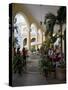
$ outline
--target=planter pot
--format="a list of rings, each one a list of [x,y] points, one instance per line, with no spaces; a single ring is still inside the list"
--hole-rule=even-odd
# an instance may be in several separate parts
[[[51,72],[51,78],[55,78],[56,74],[55,76],[55,72]]]
[[[65,68],[57,68],[56,71],[56,78],[60,80],[65,80],[66,76],[66,72]]]
[[[53,79],[54,77],[55,79],[56,75],[54,71],[52,71],[48,73],[48,77]]]
[[[48,72],[47,69],[44,73],[45,76],[48,77]]]

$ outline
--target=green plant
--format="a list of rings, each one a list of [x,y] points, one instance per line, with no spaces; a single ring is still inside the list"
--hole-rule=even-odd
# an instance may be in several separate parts
[[[18,71],[18,67],[22,67],[19,69],[22,70],[23,66],[23,57],[20,55],[16,55],[13,57],[12,68],[14,72],[17,72]]]
[[[47,28],[46,34],[47,32],[46,36],[47,36],[49,32],[52,37],[53,32],[53,28],[55,24],[56,20],[56,16],[55,15],[51,13],[47,13],[45,17],[44,24],[46,24],[46,30]]]
[[[31,52],[32,52],[36,51],[35,46],[32,46],[31,48]]]
[[[52,65],[51,61],[49,61],[47,56],[45,57],[43,57],[40,61],[40,69],[43,70],[41,71],[45,73],[51,71],[52,67]]]
[[[62,35],[62,28],[63,24],[66,24],[66,7],[64,6],[62,6],[58,9],[57,14],[57,18],[56,16],[57,24],[59,24],[60,28],[60,32],[61,36],[60,35],[61,41],[61,53],[62,51],[62,38],[63,40]]]

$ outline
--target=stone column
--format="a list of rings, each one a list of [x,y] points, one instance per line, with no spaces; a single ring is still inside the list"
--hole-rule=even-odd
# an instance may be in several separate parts
[[[38,41],[38,31],[37,29],[36,41],[37,43]],[[38,45],[36,45],[36,51],[38,49]]]
[[[29,51],[30,49],[31,44],[30,40],[31,36],[30,38],[31,34],[30,36],[30,30],[29,28],[27,35],[27,46]]]
[[[42,44],[43,42],[43,31],[41,29],[41,39],[42,37],[41,42]]]

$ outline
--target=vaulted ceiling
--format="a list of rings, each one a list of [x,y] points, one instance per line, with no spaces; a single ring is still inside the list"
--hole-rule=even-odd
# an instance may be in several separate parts
[[[24,5],[32,15],[39,23],[41,20],[44,22],[44,18],[47,13],[54,13],[52,14],[57,15],[57,11],[59,8],[59,6],[55,6],[45,5],[40,5],[28,4],[24,4]]]

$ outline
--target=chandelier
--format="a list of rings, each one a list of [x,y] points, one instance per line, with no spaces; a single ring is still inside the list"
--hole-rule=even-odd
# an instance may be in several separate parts
[[[40,17],[41,21],[40,19],[40,25],[42,25],[43,24],[42,19],[42,5],[40,5]]]

